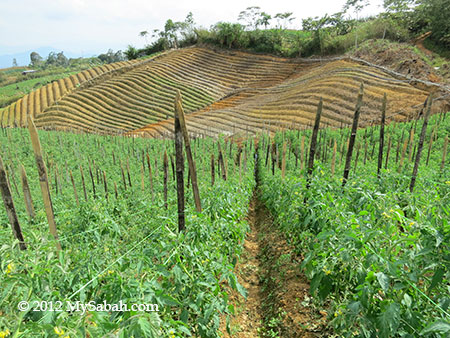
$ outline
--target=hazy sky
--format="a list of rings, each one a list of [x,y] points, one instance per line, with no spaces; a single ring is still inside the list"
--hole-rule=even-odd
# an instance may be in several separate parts
[[[219,21],[236,21],[239,12],[250,6],[260,6],[262,10],[272,15],[281,12],[293,12],[295,19],[292,27],[300,27],[301,19],[312,16],[321,16],[326,13],[331,14],[341,10],[345,0],[334,1],[330,0],[296,0],[286,1],[262,0],[258,1],[236,0],[215,1],[201,0],[178,1],[172,0],[55,0],[0,0],[0,54],[9,54],[21,52],[41,47],[53,47],[57,49],[82,55],[102,53],[108,49],[125,49],[129,43],[139,48],[145,44],[145,40],[138,36],[140,31],[162,28],[168,18],[177,21],[184,20],[188,12],[192,10],[196,24],[207,27]],[[374,14],[380,11],[381,0],[373,0],[363,14]]]

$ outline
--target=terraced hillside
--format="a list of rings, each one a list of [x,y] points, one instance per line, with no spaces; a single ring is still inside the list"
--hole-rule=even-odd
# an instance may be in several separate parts
[[[193,47],[169,52],[148,60],[115,64],[84,72],[70,78],[61,80],[28,95],[0,113],[4,125],[24,125],[27,113],[32,114],[38,127],[56,129],[70,129],[108,133],[131,133],[142,136],[161,137],[172,130],[173,102],[176,89],[180,89],[190,132],[213,135],[291,127],[302,127],[310,124],[313,119],[319,98],[323,96],[324,104],[323,124],[337,126],[350,123],[360,82],[366,86],[361,122],[366,124],[378,119],[382,96],[386,92],[389,100],[388,115],[401,119],[416,113],[428,94],[424,88],[420,89],[379,69],[348,60],[322,62],[316,61],[286,59],[240,52],[215,51],[207,48]]]
[[[66,78],[60,79],[38,89],[25,96],[9,106],[0,110],[0,120],[3,126],[23,126],[26,120],[27,114],[31,114],[34,118],[53,105],[58,103],[58,101],[66,95],[78,89],[81,89],[90,84],[94,81],[106,76],[113,76],[117,71],[127,69],[139,61],[133,60],[104,65],[83,71],[79,73]]]

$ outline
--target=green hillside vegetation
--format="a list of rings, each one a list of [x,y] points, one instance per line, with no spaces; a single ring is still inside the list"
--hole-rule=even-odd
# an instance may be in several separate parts
[[[161,30],[155,28],[152,35],[155,41],[140,50],[130,46],[125,53],[129,59],[171,48],[177,48],[199,43],[205,43],[231,49],[240,49],[289,57],[342,54],[358,47],[362,42],[372,39],[385,39],[390,41],[403,42],[408,41],[425,32],[431,31],[429,46],[439,51],[448,50],[450,43],[450,23],[442,14],[442,8],[449,8],[450,0],[384,0],[384,12],[374,17],[358,18],[358,14],[368,3],[361,0],[348,0],[340,12],[325,16],[303,19],[301,23],[302,30],[287,29],[290,25],[299,26],[300,22],[290,12],[271,14],[266,13],[258,6],[249,7],[241,12],[236,22],[219,22],[209,28],[197,27],[190,12],[184,21],[176,22],[169,19]],[[147,39],[150,31],[142,31],[139,35]]]

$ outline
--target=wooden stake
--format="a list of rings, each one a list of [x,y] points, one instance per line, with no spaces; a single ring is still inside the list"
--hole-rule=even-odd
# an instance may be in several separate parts
[[[198,186],[196,168],[191,151],[189,135],[188,133],[184,115],[184,111],[182,105],[182,100],[180,91],[177,89],[176,93],[175,108],[175,114],[178,118],[184,140],[186,154],[188,162],[189,167],[189,171],[191,175],[192,186],[195,204],[197,212],[201,212],[202,211],[200,198]]]
[[[407,148],[408,144],[408,139],[405,139],[404,142],[402,151],[401,156],[400,163],[398,168],[398,172],[400,173],[403,166],[403,164]]]
[[[352,155],[355,142],[358,125],[359,115],[360,117],[360,112],[362,104],[364,88],[363,84],[361,83],[360,89],[357,100],[351,133],[349,143],[346,159],[343,179],[342,186],[345,186],[346,182],[347,182],[350,170],[351,162]]]
[[[211,154],[211,185],[214,186],[215,180],[215,163],[214,154]]]
[[[0,155],[0,188],[3,200],[8,217],[12,229],[13,235],[19,242],[19,248],[24,251],[27,248],[24,239],[15,209],[13,200],[8,182],[8,178],[4,166],[3,161]]]
[[[431,135],[429,143],[427,156],[426,161],[426,165],[428,166],[430,155],[433,143],[435,131],[434,129]]]
[[[175,141],[176,170],[177,194],[177,200],[178,222],[178,228],[179,232],[185,231],[185,211],[184,180],[184,167],[183,144],[183,135],[181,127],[180,122],[179,116],[182,115],[176,113],[174,119]]]
[[[286,164],[286,148],[287,146],[286,141],[284,141],[282,150],[282,154],[281,169],[282,173],[281,173],[283,180],[285,176]]]
[[[141,166],[141,189],[143,193],[145,190],[144,175],[144,167],[142,163]]]
[[[427,100],[427,107],[421,132],[419,140],[419,142],[415,159],[415,162],[412,175],[410,186],[410,190],[411,194],[413,192],[417,176],[420,159],[423,146],[425,138],[428,121],[430,115],[432,103],[432,95],[431,93]]]
[[[153,184],[152,171],[150,162],[150,158],[148,152],[146,154],[148,170],[149,170],[150,187],[151,193],[151,198],[153,201]]]
[[[80,170],[82,183],[83,190],[85,201],[87,201],[87,193],[85,183],[84,175],[82,166],[81,165],[79,166]]]
[[[168,207],[168,160],[167,153],[165,150],[163,160],[163,175],[164,195],[164,207],[167,211]]]
[[[34,219],[35,215],[35,212],[32,199],[27,176],[24,166],[21,163],[21,172],[22,188],[24,196],[25,204],[27,212],[30,218],[30,219]]]
[[[385,169],[389,168],[388,167],[388,163],[389,157],[391,146],[391,138],[392,137],[388,136],[388,145],[386,157],[385,164]]]
[[[337,148],[337,144],[336,140],[334,140],[333,153],[331,167],[331,176],[334,176],[335,170],[336,154]]]
[[[91,165],[89,161],[88,160],[89,168],[89,172],[91,179],[93,194],[94,198],[96,198],[96,193],[94,177],[92,171]]]
[[[69,173],[73,188],[74,192],[74,194],[76,201],[78,207],[79,205],[79,201],[76,188],[75,182],[73,176],[72,172],[70,169]]]
[[[108,202],[108,193],[107,180],[105,171],[103,171],[103,181],[104,185],[105,197]]]
[[[380,130],[379,151],[378,156],[377,177],[380,178],[380,174],[382,165],[383,158],[384,142],[385,119],[386,109],[387,99],[386,92],[383,97],[382,108],[381,121]]]
[[[227,178],[227,174],[224,162],[223,155],[221,149],[220,142],[218,142],[219,156],[218,158],[219,164],[221,168],[222,176],[223,180],[226,180]]]
[[[443,171],[445,164],[447,150],[448,140],[448,136],[446,136],[444,142],[442,157],[441,165],[440,167],[440,171]]]
[[[127,190],[127,188],[125,176],[124,170],[123,166],[122,161],[120,161],[121,173],[123,183],[125,191]]]
[[[127,173],[128,181],[130,188],[132,187],[130,173],[129,160],[127,157],[127,161],[126,165],[127,169]],[[134,141],[134,138],[133,139]]]
[[[37,131],[33,121],[30,115],[28,117],[28,127],[35,156],[35,158],[39,174],[40,185],[44,203],[46,213],[50,231],[54,238],[56,242],[57,250],[61,250],[61,244],[60,244],[55,221],[54,216],[54,212],[50,192],[46,169],[43,159],[42,154],[41,147]]]
[[[301,138],[300,149],[300,170],[303,171],[305,162],[304,153],[305,137],[304,133]]]
[[[307,176],[308,176],[307,181],[306,188],[309,189],[312,174],[314,165],[314,159],[316,151],[317,139],[322,111],[323,105],[323,100],[324,99],[320,98],[316,114],[314,126],[312,135],[311,140],[309,155],[308,161]]]

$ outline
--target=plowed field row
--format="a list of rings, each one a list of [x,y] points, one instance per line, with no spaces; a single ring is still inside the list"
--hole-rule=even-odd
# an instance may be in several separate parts
[[[82,84],[94,79],[102,75],[127,66],[133,65],[137,61],[125,61],[101,66],[86,70],[66,78],[55,81],[30,93],[4,109],[0,111],[0,120],[4,126],[23,126],[26,122],[27,115],[30,114],[35,118],[41,112],[54,104],[64,96],[71,92]]]
[[[168,52],[159,57],[141,62],[129,62],[113,64],[88,70],[71,77],[57,81],[26,96],[1,112],[3,125],[24,125],[28,114],[32,114],[38,127],[55,129],[93,131],[100,133],[131,133],[142,136],[164,137],[173,131],[173,104],[176,88],[181,91],[190,133],[216,136],[221,133],[228,134],[292,127],[303,128],[311,124],[320,98],[324,101],[322,125],[338,126],[350,124],[360,83],[364,83],[365,93],[361,119],[361,124],[369,124],[379,118],[382,98],[385,92],[389,99],[387,114],[399,120],[417,112],[417,106],[423,103],[428,93],[392,76],[377,68],[346,60],[323,62],[286,59],[240,52],[227,52],[198,47],[194,47]]]

